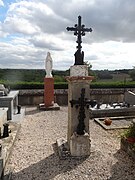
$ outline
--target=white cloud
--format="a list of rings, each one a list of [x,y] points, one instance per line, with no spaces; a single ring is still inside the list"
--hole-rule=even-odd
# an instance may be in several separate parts
[[[4,6],[4,4],[2,0],[0,0],[0,6]]]
[[[83,40],[82,49],[85,54],[85,61],[90,61],[94,69],[107,69],[131,68],[134,64],[135,53],[134,51],[135,39],[134,32],[135,26],[134,17],[135,1],[131,0],[126,1],[120,0],[119,1],[115,0],[71,0],[67,1],[59,0],[60,1],[52,0],[33,0],[29,1],[23,0],[18,1],[10,4],[4,21],[0,23],[0,35],[1,39],[0,48],[0,67],[19,67],[30,68],[43,68],[44,60],[46,56],[46,52],[50,51],[54,62],[54,69],[68,69],[74,62],[74,54],[76,50],[76,38],[72,32],[67,32],[66,27],[69,26],[74,26],[77,22],[78,15],[82,15],[82,23],[86,25],[86,27],[92,27],[93,31],[92,33],[86,33],[86,36],[82,38]],[[0,1],[0,5],[4,4]]]
[[[94,69],[127,69],[131,69],[135,63],[134,62],[135,54],[134,49],[135,43],[131,43],[113,42],[107,42],[103,43],[94,43],[91,47],[91,53],[96,54],[98,54],[98,59],[94,59],[90,61],[92,64]]]

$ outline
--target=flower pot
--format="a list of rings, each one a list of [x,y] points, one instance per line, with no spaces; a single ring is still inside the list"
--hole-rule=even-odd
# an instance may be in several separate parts
[[[135,137],[128,137],[127,140],[129,143],[135,143]]]
[[[104,119],[105,126],[106,125],[108,126],[111,125],[112,121],[111,119],[107,117],[107,118]]]

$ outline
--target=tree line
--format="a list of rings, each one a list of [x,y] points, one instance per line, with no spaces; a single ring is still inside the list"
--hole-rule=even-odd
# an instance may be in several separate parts
[[[19,82],[17,81],[26,82],[43,82],[44,80],[45,74],[45,70],[43,69],[0,69],[0,81],[4,81]],[[135,68],[131,69],[127,69],[108,71],[110,70],[89,70],[89,75],[91,75],[95,77],[95,81],[107,79],[105,80],[111,80],[115,77],[116,77],[121,81],[123,77],[127,78],[128,76],[133,81],[135,81]],[[52,72],[55,82],[63,82],[67,81],[65,79],[66,76],[69,76],[69,70],[64,71],[54,70]]]

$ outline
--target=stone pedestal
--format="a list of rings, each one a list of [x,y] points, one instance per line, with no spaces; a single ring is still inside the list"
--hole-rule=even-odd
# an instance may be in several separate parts
[[[45,77],[44,80],[44,101],[45,107],[49,107],[54,105],[54,78],[50,77]]]
[[[83,135],[78,135],[77,132],[77,127],[79,123],[79,119],[78,118],[80,110],[80,107],[75,105],[72,108],[71,103],[72,100],[78,101],[80,97],[82,88],[83,89],[85,89],[85,95],[84,100],[89,100],[90,98],[90,82],[91,82],[93,78],[92,76],[88,76],[88,67],[85,65],[75,65],[77,66],[72,66],[70,70],[70,77],[67,77],[68,85],[68,124],[67,143],[68,143],[71,155],[72,156],[80,157],[82,156],[86,156],[90,155],[90,144],[89,125],[89,108],[86,106],[84,106],[85,115],[84,122],[85,128],[84,130],[85,134]]]
[[[81,89],[84,88],[85,90],[85,98],[90,99],[90,83],[92,79],[92,77],[90,76],[82,76],[84,77],[77,76],[79,77],[72,76],[67,78],[68,82],[68,137],[67,135],[68,144],[70,144],[70,139],[74,132],[76,132],[77,126],[79,122],[78,119],[79,112],[79,108],[74,107],[76,106],[71,107],[71,105],[70,101],[74,99],[74,100],[78,100],[80,98],[81,94]],[[89,133],[89,107],[87,110],[87,107],[83,107],[85,108],[85,115],[86,117],[84,122],[85,124],[85,129],[86,133]]]
[[[56,103],[54,103],[54,78],[52,77],[45,77],[44,80],[44,103],[39,104],[39,109],[42,110],[48,111],[51,110],[60,110],[60,106]]]

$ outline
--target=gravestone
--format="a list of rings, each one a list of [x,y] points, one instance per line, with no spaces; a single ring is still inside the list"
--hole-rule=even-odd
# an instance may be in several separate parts
[[[65,146],[69,152],[71,156],[76,157],[82,157],[89,156],[90,154],[90,143],[89,122],[89,109],[90,99],[89,101],[90,95],[90,84],[93,78],[92,76],[88,76],[88,67],[84,62],[84,53],[81,49],[82,38],[81,37],[85,35],[85,32],[90,32],[93,30],[90,28],[86,28],[84,27],[86,26],[81,24],[81,16],[78,16],[78,24],[75,24],[75,27],[67,27],[68,32],[69,31],[74,31],[74,35],[78,36],[77,37],[77,50],[74,55],[75,57],[75,61],[74,66],[70,66],[70,75],[67,79],[68,83],[68,123],[67,142],[67,146],[64,140],[63,148],[65,144]],[[58,147],[61,145],[60,141],[57,141]]]
[[[13,115],[16,114],[18,103],[18,97],[19,91],[11,91],[5,96],[0,96],[0,107],[7,107],[8,109],[7,119],[10,120],[14,119],[13,118]]]
[[[67,140],[71,155],[80,157],[81,156],[85,156],[90,155],[90,143],[89,124],[89,105],[90,91],[89,93],[90,82],[92,81],[93,77],[89,76],[77,76],[80,74],[76,74],[76,76],[75,76],[71,76],[67,78],[68,82],[69,89],[68,94],[68,129]],[[78,69],[80,68],[79,66]]]
[[[71,155],[72,156],[79,157],[86,156],[90,155],[90,144],[89,123],[89,109],[90,89],[90,83],[94,77],[88,76],[88,66],[84,64],[84,53],[85,52],[81,51],[82,45],[81,47],[82,40],[82,36],[85,36],[85,32],[92,32],[92,28],[86,28],[84,27],[86,26],[81,24],[81,16],[78,16],[78,23],[77,25],[76,23],[74,27],[67,27],[68,32],[69,31],[74,31],[74,35],[78,36],[77,37],[77,41],[75,41],[79,44],[77,46],[77,50],[74,55],[75,57],[75,64],[70,69],[70,77],[67,78],[68,82],[68,90],[69,88],[68,97],[68,129],[67,140]]]

